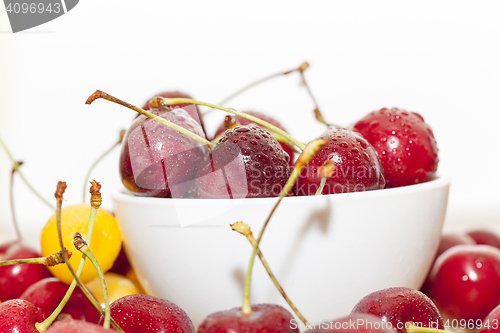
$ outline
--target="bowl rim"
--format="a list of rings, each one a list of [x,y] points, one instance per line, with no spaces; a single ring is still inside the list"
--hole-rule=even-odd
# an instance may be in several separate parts
[[[381,198],[388,196],[403,195],[422,192],[449,186],[452,180],[448,177],[436,176],[433,180],[426,182],[410,185],[392,188],[387,188],[379,190],[375,190],[355,192],[345,193],[330,194],[318,196],[296,196],[283,198],[283,200],[291,201],[296,200],[327,197],[333,200],[349,200],[357,198],[369,199],[374,197]],[[165,204],[176,202],[191,202],[195,203],[201,201],[224,202],[229,200],[233,202],[246,201],[252,201],[259,200],[259,202],[266,201],[275,201],[278,197],[260,198],[217,199],[176,198],[164,198],[137,196],[129,192],[122,188],[111,193],[112,200],[124,203],[141,203],[150,205]]]

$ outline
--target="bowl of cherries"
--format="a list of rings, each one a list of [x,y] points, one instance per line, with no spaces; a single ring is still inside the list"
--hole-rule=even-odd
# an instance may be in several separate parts
[[[212,104],[196,101],[181,93],[171,92],[155,96],[142,109],[100,91],[96,91],[88,100],[88,104],[102,98],[126,106],[140,113],[126,132],[121,148],[119,167],[124,189],[113,195],[116,218],[119,222],[126,250],[137,276],[148,293],[174,302],[186,311],[197,326],[209,313],[233,307],[241,302],[248,259],[253,247],[232,229],[231,224],[241,221],[258,235],[259,249],[289,297],[314,322],[347,314],[362,297],[377,290],[394,286],[418,289],[424,282],[437,250],[448,201],[449,179],[437,176],[438,150],[431,128],[419,114],[395,108],[375,111],[358,120],[352,128],[330,126],[307,144],[297,141],[272,117],[255,112],[242,112]],[[252,302],[286,304],[262,265],[256,265],[253,277]],[[229,114],[211,141],[207,139],[198,104],[225,111]]]

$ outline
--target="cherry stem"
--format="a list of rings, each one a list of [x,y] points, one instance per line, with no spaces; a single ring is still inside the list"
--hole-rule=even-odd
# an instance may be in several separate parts
[[[58,306],[48,318],[41,323],[36,323],[36,327],[39,331],[41,333],[45,332],[52,323],[58,316],[69,299],[77,284],[100,313],[104,315],[104,311],[99,303],[80,280],[79,277],[84,267],[86,257],[84,254],[81,259],[76,274],[68,260],[66,260],[67,266],[74,278],[65,295]],[[91,209],[87,231],[88,244],[89,243],[92,235],[93,227],[98,209],[101,201],[100,188],[100,184],[95,181],[91,181],[92,184],[91,189]],[[58,231],[58,236],[61,247],[62,245],[61,210],[62,202],[62,195],[66,186],[65,182],[59,182],[56,192],[57,205],[56,214],[56,219]],[[118,331],[123,333],[124,331],[112,320],[113,327]]]
[[[323,190],[325,185],[328,178],[324,177],[325,178],[322,178],[319,186],[315,194],[316,195],[322,195]]]
[[[281,76],[287,75],[296,71],[302,72],[306,70],[309,66],[308,62],[304,62],[301,66],[288,71],[275,73],[271,75],[261,78],[241,88],[230,95],[221,101],[220,100],[219,105],[225,104],[239,95],[255,86],[256,86],[274,78]],[[203,113],[203,117],[214,110],[212,107],[211,109]]]
[[[85,202],[86,198],[86,186],[92,172],[98,164],[101,161],[109,154],[118,146],[122,143],[125,134],[125,130],[121,130],[119,136],[119,140],[116,142],[94,161],[85,177],[85,182],[83,188],[83,197],[82,202]]]
[[[21,177],[24,182],[32,192],[36,196],[45,204],[52,210],[56,208],[51,204],[36,191],[27,180],[24,175],[20,170],[19,168],[19,164],[13,157],[3,140],[0,135],[0,145],[2,145],[13,165],[13,167],[16,171]]]
[[[155,97],[150,103],[150,107],[167,106],[178,104],[185,104],[183,103],[191,104],[202,105],[210,107],[215,109],[219,109],[226,112],[234,114],[240,117],[244,118],[261,125],[272,131],[276,132],[284,138],[282,139],[287,141],[287,143],[292,143],[298,148],[302,151],[305,147],[305,145],[292,137],[287,133],[281,129],[263,120],[251,115],[246,114],[231,108],[227,108],[222,106],[190,99],[182,98],[173,98]]]
[[[273,214],[284,197],[288,196],[296,181],[299,177],[306,164],[314,157],[317,152],[319,152],[328,141],[324,139],[317,139],[312,141],[307,145],[299,156],[292,172],[285,185],[281,191],[278,200],[272,209],[265,222],[253,247],[253,251],[248,268],[245,282],[242,312],[245,315],[250,315],[252,312],[250,304],[250,284],[254,261],[264,232]]]
[[[307,327],[308,321],[296,307],[286,293],[272,271],[268,263],[260,249],[257,246],[257,253],[262,263],[268,274],[278,290],[295,313],[299,318]],[[232,229],[236,231],[245,236],[249,241],[252,246],[255,246],[257,242],[252,233],[249,226],[242,222],[237,222],[231,225]]]
[[[335,166],[334,162],[330,160],[326,160],[320,168],[318,168],[317,174],[319,179],[321,177],[321,181],[319,186],[315,194],[316,195],[321,195],[323,191],[325,185],[328,178],[332,177],[334,171],[336,167]]]
[[[86,104],[90,105],[94,101],[97,99],[102,98],[126,107],[146,116],[176,130],[192,139],[205,145],[212,151],[215,146],[211,142],[201,137],[178,125],[160,117],[150,112],[133,105],[125,102],[121,100],[102,91],[97,90],[87,99]]]
[[[328,123],[325,120],[318,106],[318,104],[316,99],[312,92],[312,91],[306,81],[303,71],[300,72],[300,73],[303,85],[304,85],[308,94],[313,102],[315,108],[314,110],[315,118],[320,122],[324,124],[328,127],[333,126],[338,127],[342,127],[337,125]]]
[[[103,327],[107,330],[110,326],[110,309],[108,291],[106,283],[102,269],[96,258],[79,232],[76,232],[74,236],[74,240],[73,244],[78,251],[82,252],[83,255],[87,256],[95,268],[98,274],[100,281],[104,298],[105,308],[104,322]]]
[[[45,257],[33,258],[21,259],[17,259],[5,261],[0,261],[0,267],[5,266],[19,264],[41,264],[50,267],[60,264],[65,263],[64,257],[62,253],[63,251],[58,252]],[[73,253],[65,249],[67,252],[67,257],[70,258]]]
[[[17,236],[17,238],[20,242],[23,239],[18,222],[16,217],[14,203],[14,181],[16,169],[13,167],[12,169],[10,181],[10,201],[11,213],[13,222]],[[18,166],[20,166],[24,163],[21,161],[17,161]]]

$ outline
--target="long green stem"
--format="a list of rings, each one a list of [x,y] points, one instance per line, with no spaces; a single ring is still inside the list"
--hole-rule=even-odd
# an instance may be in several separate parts
[[[301,153],[298,158],[292,173],[280,193],[278,200],[272,209],[265,222],[254,245],[252,254],[248,268],[245,284],[242,311],[243,315],[251,315],[251,309],[249,297],[250,297],[250,284],[254,261],[264,232],[270,220],[283,198],[289,194],[293,186],[300,175],[304,167],[314,156],[328,141],[323,139],[317,139],[310,142]]]
[[[14,159],[6,145],[0,135],[0,142],[12,163],[14,168],[31,191],[48,207],[53,210],[56,208],[51,204],[36,191],[27,180],[24,175],[20,170],[19,167],[19,163]]]
[[[119,104],[135,111],[159,122],[169,127],[174,129],[196,141],[201,143],[205,145],[212,150],[215,146],[209,141],[201,137],[178,125],[156,115],[150,112],[133,105],[125,102],[119,99],[104,92],[97,90],[87,99],[86,104],[90,104],[97,99],[102,98],[115,103]]]
[[[66,258],[72,257],[70,256],[73,254],[65,249],[45,257],[34,258],[18,259],[9,260],[5,261],[0,261],[0,267],[5,266],[19,264],[40,264],[45,266],[50,267],[63,263],[68,262],[64,258],[63,251],[67,252],[66,253]]]
[[[308,322],[307,320],[297,308],[288,296],[272,271],[268,263],[263,254],[259,248],[257,248],[257,254],[267,272],[274,284],[278,290],[295,313],[303,323],[307,326]],[[235,230],[246,236],[252,246],[256,246],[256,241],[249,227],[245,224],[241,222],[238,222],[230,226]]]
[[[80,234],[77,232],[74,237],[74,245],[83,255],[87,256],[90,261],[91,261],[97,272],[100,280],[101,285],[104,298],[105,308],[104,322],[103,327],[107,329],[110,327],[110,311],[108,291],[106,283],[103,272],[97,260],[85,241]]]
[[[167,105],[184,104],[184,103],[202,105],[221,110],[226,112],[231,113],[261,125],[281,135],[285,139],[289,142],[293,143],[296,147],[302,151],[305,147],[305,145],[292,137],[287,133],[281,129],[261,119],[254,116],[243,113],[234,109],[221,106],[214,104],[183,98],[171,98],[157,97],[153,101],[152,107],[163,105]]]
[[[14,182],[16,170],[13,166],[11,176],[9,196],[10,198],[10,203],[12,219],[14,225],[18,240],[21,241],[23,240],[22,234],[17,220],[15,207],[14,200]],[[18,161],[18,166],[20,166],[24,163],[22,161]]]
[[[325,178],[322,178],[319,186],[315,194],[316,195],[322,195],[323,190],[325,185],[328,178],[324,177]]]

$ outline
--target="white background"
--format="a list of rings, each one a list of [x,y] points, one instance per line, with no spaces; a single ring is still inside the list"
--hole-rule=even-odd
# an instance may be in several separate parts
[[[433,128],[440,151],[439,174],[452,179],[447,223],[481,225],[500,222],[500,195],[498,128],[500,121],[500,3],[495,1],[470,2],[444,1],[403,2],[399,1],[345,1],[287,2],[253,1],[246,6],[234,1],[152,1],[84,0],[64,16],[24,32],[12,34],[5,9],[0,8],[0,134],[16,158],[25,162],[21,170],[43,196],[52,202],[57,180],[67,180],[66,204],[81,202],[84,176],[95,158],[108,148],[135,115],[132,111],[102,100],[86,107],[85,100],[97,88],[140,106],[152,95],[163,90],[182,90],[206,102],[217,102],[245,84],[269,74],[294,68],[307,60],[311,65],[305,75],[328,121],[349,125],[369,112],[382,107],[397,107],[419,112]],[[296,74],[272,81],[248,92],[228,105],[242,110],[251,109],[267,112],[280,120],[293,136],[307,142],[325,129],[314,120],[311,103]],[[15,198],[17,213],[26,238],[37,245],[40,230],[52,212],[30,193],[20,179],[16,177]],[[5,153],[0,149],[0,241],[14,237],[8,198],[10,163]],[[120,188],[116,151],[98,167],[92,176],[103,184],[104,207],[113,208],[108,194]],[[218,112],[205,119],[211,134],[224,114]]]

